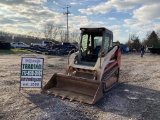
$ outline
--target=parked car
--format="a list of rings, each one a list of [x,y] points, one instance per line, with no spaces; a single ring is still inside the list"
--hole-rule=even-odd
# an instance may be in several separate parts
[[[22,42],[12,42],[10,43],[12,48],[27,48],[31,46],[29,45],[28,45]]]
[[[55,43],[51,41],[42,41],[42,43],[31,43],[31,46],[34,46],[43,47],[49,46]]]

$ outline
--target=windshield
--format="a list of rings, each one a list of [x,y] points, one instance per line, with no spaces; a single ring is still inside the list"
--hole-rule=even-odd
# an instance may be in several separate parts
[[[102,44],[102,36],[98,36],[94,37],[94,46],[101,46]]]
[[[81,48],[82,46],[82,51],[86,51],[88,49],[86,48],[92,47],[94,50],[97,46],[101,47],[102,43],[102,36],[97,36],[93,34],[83,34],[82,37]]]
[[[92,62],[96,62],[96,61],[98,57],[98,55],[101,49],[102,43],[102,32],[95,33],[94,31],[94,33],[90,32],[86,33],[82,33],[81,44],[81,54],[82,58],[81,56],[81,61],[85,61],[88,62],[88,61]]]

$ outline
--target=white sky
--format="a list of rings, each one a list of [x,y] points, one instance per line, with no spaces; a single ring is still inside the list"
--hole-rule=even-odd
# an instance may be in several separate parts
[[[8,32],[23,34],[27,34],[32,31],[41,32],[43,31],[44,25],[48,22],[52,22],[55,26],[59,26],[65,29],[66,27],[66,16],[62,13],[66,12],[66,9],[62,9],[67,5],[70,5],[69,12],[70,12],[69,17],[69,31],[79,31],[79,27],[105,27],[113,31],[114,35],[114,41],[118,40],[123,43],[127,41],[130,34],[135,33],[142,41],[146,36],[147,31],[160,30],[160,0],[0,0],[0,30]]]

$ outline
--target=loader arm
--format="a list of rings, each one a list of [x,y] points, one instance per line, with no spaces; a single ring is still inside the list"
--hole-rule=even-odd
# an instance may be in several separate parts
[[[102,79],[102,77],[105,71],[106,71],[106,67],[108,70],[107,66],[112,63],[112,67],[117,64],[118,64],[118,62],[117,58],[111,59],[113,55],[114,57],[117,50],[118,50],[118,46],[116,46],[110,51],[108,52],[110,53],[105,54],[107,55],[103,57],[99,57],[94,68],[96,70],[97,70],[99,77],[98,75],[98,80],[101,81]]]

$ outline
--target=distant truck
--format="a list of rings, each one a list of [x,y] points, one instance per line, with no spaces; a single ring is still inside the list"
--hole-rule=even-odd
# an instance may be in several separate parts
[[[44,47],[54,44],[52,41],[42,41],[42,43],[31,43],[32,48],[34,46],[40,47]]]
[[[160,54],[160,47],[151,47],[147,49],[150,50],[151,53],[156,54]]]

